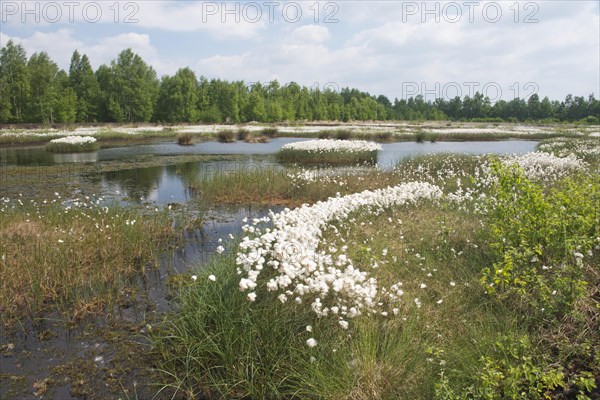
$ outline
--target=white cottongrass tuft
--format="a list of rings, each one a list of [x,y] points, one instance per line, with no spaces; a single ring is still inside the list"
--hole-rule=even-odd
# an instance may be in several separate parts
[[[574,155],[570,155],[565,157],[558,157],[548,153],[540,152],[532,152],[521,155],[508,157],[503,160],[504,165],[512,165],[517,164],[528,179],[549,180],[557,180],[573,172],[584,170],[586,167],[586,163],[578,158]]]
[[[366,191],[342,197],[336,197],[310,206],[306,205],[293,210],[287,209],[277,214],[270,212],[270,219],[273,226],[263,233],[258,228],[254,230],[255,238],[244,237],[239,246],[236,262],[244,273],[239,285],[241,291],[254,290],[257,285],[257,279],[263,271],[268,271],[270,279],[266,283],[267,291],[277,291],[296,298],[309,297],[311,310],[319,316],[338,315],[346,319],[353,318],[367,311],[381,312],[380,299],[384,297],[385,291],[380,289],[376,278],[370,276],[368,271],[362,271],[354,266],[351,260],[344,254],[333,255],[320,249],[322,231],[328,228],[331,221],[347,218],[349,214],[360,209],[366,212],[377,213],[392,206],[416,203],[425,199],[439,199],[442,195],[441,189],[433,184],[421,182],[412,182],[393,187],[371,191]]]
[[[349,152],[364,152],[377,151],[382,149],[381,145],[377,143],[361,140],[344,140],[322,139],[317,140],[312,140],[299,142],[289,143],[282,146],[282,150],[286,150],[305,151],[317,153],[336,152],[340,151]]]
[[[89,143],[94,143],[96,142],[96,138],[88,136],[67,136],[55,139],[54,139],[49,142],[54,143],[64,143],[76,145],[88,144]]]

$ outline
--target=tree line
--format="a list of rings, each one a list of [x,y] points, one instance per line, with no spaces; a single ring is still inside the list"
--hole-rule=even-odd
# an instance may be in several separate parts
[[[62,70],[45,52],[35,53],[28,59],[23,46],[10,40],[0,51],[0,123],[81,123],[104,122],[219,123],[305,121],[428,120],[535,121],[579,121],[598,124],[600,116],[600,102],[592,95],[585,97],[567,95],[564,101],[552,101],[534,94],[527,99],[500,100],[494,103],[480,93],[469,96],[427,101],[421,96],[391,101],[384,95],[375,96],[355,89],[308,88],[293,82],[282,86],[277,82],[248,84],[243,81],[198,78],[190,68],[181,68],[172,76],[166,75],[159,79],[155,70],[130,49],[124,50],[108,65],[102,65],[94,72],[87,56],[76,51],[72,55],[69,72]]]

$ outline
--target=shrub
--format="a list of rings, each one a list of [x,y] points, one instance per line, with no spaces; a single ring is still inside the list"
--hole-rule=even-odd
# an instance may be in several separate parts
[[[236,141],[236,134],[237,133],[232,130],[225,130],[218,132],[217,137],[218,142],[227,143],[232,143]]]
[[[548,398],[548,394],[555,389],[565,387],[565,377],[560,368],[551,367],[534,358],[533,347],[528,336],[513,334],[499,337],[493,348],[495,350],[481,357],[480,361],[482,365],[476,375],[470,378],[471,386],[455,388],[446,373],[453,374],[441,362],[440,380],[435,386],[436,398],[445,400],[480,399],[498,400],[503,399],[527,399],[536,400]],[[440,352],[433,352],[433,356],[440,356]]]
[[[385,132],[380,132],[376,134],[376,136],[377,140],[382,141],[391,141],[392,139],[392,132],[388,131],[383,131]]]
[[[179,145],[186,146],[193,145],[192,139],[192,135],[188,133],[183,133],[178,135],[177,142]]]
[[[265,136],[269,138],[273,138],[277,136],[279,132],[277,128],[275,127],[266,127],[261,130],[261,135]]]
[[[270,141],[270,137],[268,136],[262,135],[256,138],[256,142],[261,143],[268,143]]]
[[[335,138],[339,140],[348,140],[352,137],[352,133],[350,130],[346,129],[339,129],[332,132],[335,134]]]
[[[251,135],[250,131],[244,128],[240,128],[237,132],[237,140],[244,141],[248,141]]]
[[[423,143],[427,138],[427,133],[424,131],[420,129],[416,132],[415,133],[415,139],[417,143]]]
[[[490,201],[490,247],[495,252],[497,261],[492,266],[483,270],[482,282],[490,293],[511,301],[531,315],[563,316],[570,311],[574,302],[582,296],[587,283],[584,275],[583,260],[593,249],[600,234],[600,228],[598,223],[600,198],[600,179],[588,177],[566,178],[555,187],[544,190],[541,185],[528,180],[517,166],[507,166],[494,162],[492,166],[492,174],[497,180]]]

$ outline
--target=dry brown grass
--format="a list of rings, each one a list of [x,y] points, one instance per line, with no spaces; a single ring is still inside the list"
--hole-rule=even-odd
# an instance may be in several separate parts
[[[0,264],[0,313],[5,323],[29,315],[34,315],[47,310],[58,309],[76,317],[101,310],[116,301],[122,288],[130,286],[130,278],[151,264],[156,259],[162,242],[174,233],[168,220],[164,216],[144,217],[136,212],[119,209],[115,209],[105,212],[98,208],[81,211],[61,212],[59,206],[52,205],[36,209],[26,208],[3,212],[0,222],[0,253],[2,257]],[[136,223],[132,225],[125,222],[136,219]]]

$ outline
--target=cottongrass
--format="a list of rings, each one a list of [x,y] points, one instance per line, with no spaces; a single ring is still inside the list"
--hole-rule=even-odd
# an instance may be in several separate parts
[[[320,139],[285,144],[277,154],[278,159],[283,162],[305,164],[355,165],[369,163],[374,164],[377,159],[377,152],[382,149],[380,144],[361,140],[342,140]]]
[[[570,138],[563,138],[549,139],[541,141],[537,149],[538,151],[552,154],[559,157],[566,157],[570,155],[574,155],[591,164],[599,165],[600,160],[600,138],[589,137],[576,139]]]
[[[523,172],[529,179],[538,180],[554,181],[562,178],[572,173],[585,170],[587,166],[585,162],[579,159],[575,155],[571,155],[564,157],[558,157],[551,154],[539,152],[532,152],[521,155],[508,157],[503,159],[503,164],[508,165],[517,164]]]
[[[362,140],[344,140],[323,139],[319,140],[312,140],[285,144],[282,148],[282,150],[291,150],[313,152],[322,153],[343,151],[344,152],[352,152],[356,153],[377,151],[382,149],[381,145],[376,143]]]
[[[96,139],[92,137],[88,136],[67,136],[60,138],[51,140],[50,143],[62,143],[78,145],[86,144],[91,143],[95,143]]]
[[[87,136],[67,136],[51,140],[46,146],[47,151],[59,153],[76,152],[89,152],[98,150],[99,146],[95,137]]]
[[[428,183],[412,182],[393,187],[358,193],[342,197],[336,197],[310,206],[306,205],[293,210],[287,209],[277,214],[271,212],[268,217],[244,226],[244,230],[252,234],[253,238],[244,237],[239,246],[236,262],[239,267],[238,272],[242,276],[239,283],[240,291],[255,291],[259,285],[258,279],[264,269],[267,276],[266,287],[268,291],[280,293],[279,300],[285,302],[291,299],[300,304],[304,298],[310,299],[310,309],[319,316],[326,316],[331,313],[346,318],[353,318],[365,312],[385,312],[381,305],[381,293],[376,278],[370,276],[369,272],[357,269],[345,254],[335,256],[320,248],[322,234],[332,221],[344,218],[358,209],[364,209],[376,213],[390,207],[416,203],[420,201],[440,199],[442,192],[437,186]],[[255,226],[269,220],[274,228],[267,228],[263,231]]]

